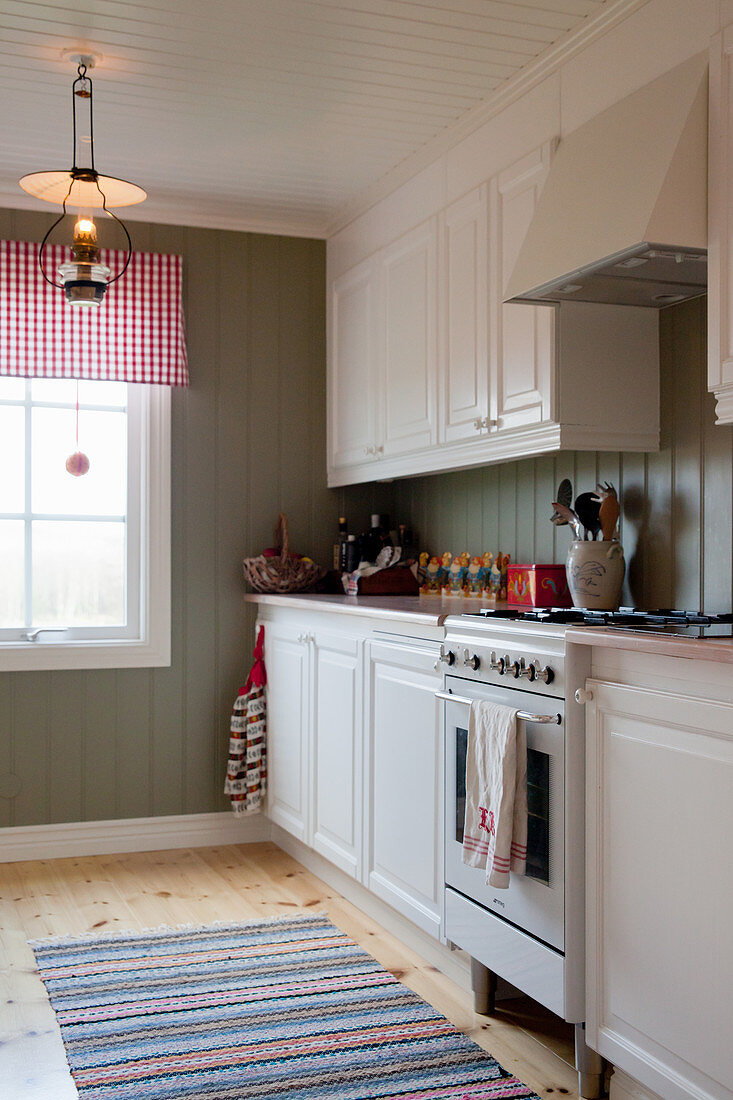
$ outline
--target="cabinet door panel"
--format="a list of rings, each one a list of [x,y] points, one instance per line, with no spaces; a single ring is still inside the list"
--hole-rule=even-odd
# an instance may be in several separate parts
[[[492,419],[498,420],[499,429],[519,427],[550,419],[554,364],[554,308],[550,307],[503,303],[504,291],[533,215],[539,195],[549,170],[551,146],[547,143],[539,149],[499,175],[492,183],[492,302],[494,309],[492,320],[492,376],[493,380]]]
[[[488,316],[488,186],[483,185],[449,207],[441,218],[440,295],[441,324],[440,331],[442,409],[441,424],[441,441],[450,442],[479,436],[476,421],[488,418],[489,408]]]
[[[371,811],[368,886],[379,896],[431,934],[439,937],[443,894],[442,807],[442,761],[435,694],[442,682],[432,668],[436,653],[417,646],[379,645],[372,646],[370,717],[370,761]]]
[[[384,344],[382,385],[384,399],[383,422],[383,446],[385,455],[401,453],[436,443],[437,339],[437,311],[436,290],[437,268],[437,221],[432,219],[381,252],[381,277],[384,323]]]
[[[267,703],[268,775],[267,813],[273,821],[301,840],[308,841],[308,721],[309,699],[309,646],[299,639],[298,629],[267,624],[265,632],[265,658],[268,677]]]
[[[708,216],[708,388],[715,393],[717,402],[717,423],[733,424],[733,239],[733,200],[731,196],[733,175],[733,24],[729,24],[711,43],[710,60],[710,91]]]
[[[314,803],[313,846],[321,854],[355,877],[360,874],[361,822],[361,725],[360,702],[361,682],[358,644],[356,640],[335,636],[317,635],[314,656],[315,695],[314,718],[315,788]]]
[[[377,270],[375,261],[369,260],[345,274],[333,283],[331,299],[331,337],[329,353],[329,402],[330,460],[333,468],[369,461],[377,442],[378,428],[376,418],[375,378],[378,335],[377,294],[376,280]]]
[[[733,942],[728,921],[733,899],[733,864],[719,842],[733,834],[733,706],[590,681],[594,699],[588,710],[588,1023],[589,1043],[621,1068],[668,1100],[706,1096],[729,1100],[733,1095],[733,1053],[729,1033],[732,1011]]]

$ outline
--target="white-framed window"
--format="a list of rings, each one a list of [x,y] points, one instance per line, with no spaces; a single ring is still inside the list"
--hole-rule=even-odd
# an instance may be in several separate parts
[[[111,668],[165,666],[170,664],[170,390],[168,386],[57,379],[0,377],[0,670]],[[65,469],[65,460],[76,448],[77,394],[79,409],[79,449],[90,457],[89,473],[75,478]]]

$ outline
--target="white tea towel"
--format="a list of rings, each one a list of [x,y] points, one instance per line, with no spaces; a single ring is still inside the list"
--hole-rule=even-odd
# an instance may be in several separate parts
[[[527,823],[527,762],[526,733],[523,722],[518,721],[516,709],[487,701],[473,701],[470,710],[466,770],[466,796],[462,861],[469,866],[485,868],[487,885],[508,889],[510,873],[524,874],[526,869]]]

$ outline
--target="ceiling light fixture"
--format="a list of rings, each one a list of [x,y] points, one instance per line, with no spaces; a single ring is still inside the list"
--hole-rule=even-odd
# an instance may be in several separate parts
[[[109,208],[131,205],[144,201],[147,195],[139,186],[117,178],[100,175],[95,168],[93,126],[93,84],[86,72],[95,66],[96,55],[76,53],[68,56],[77,64],[77,76],[72,85],[73,131],[73,165],[69,171],[43,171],[26,175],[18,181],[22,189],[36,197],[63,207],[62,212],[45,235],[39,253],[39,266],[45,280],[53,286],[64,290],[67,301],[74,306],[99,307],[109,285],[123,276],[130,262],[132,246],[130,235],[125,225]],[[111,269],[101,262],[97,227],[93,213],[96,209],[102,211],[120,226],[126,239],[126,257],[121,271],[111,278]],[[71,243],[73,259],[60,265],[57,272],[61,282],[57,282],[45,272],[44,253],[52,232],[67,215],[68,205],[76,210]],[[77,163],[77,99],[88,102],[88,133],[79,139],[88,151],[89,166],[80,168]]]

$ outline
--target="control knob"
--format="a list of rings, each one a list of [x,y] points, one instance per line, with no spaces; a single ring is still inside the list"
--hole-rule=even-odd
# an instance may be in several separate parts
[[[439,669],[441,663],[446,663],[450,668],[455,662],[455,654],[450,650],[446,651],[443,645],[441,645],[439,654],[435,663],[434,667],[436,671]]]
[[[530,667],[534,670],[531,678],[532,682],[539,680],[549,685],[554,679],[554,671],[549,665],[542,668],[539,660],[535,660]]]
[[[518,660],[511,661],[509,655],[504,656],[504,665],[506,673],[511,673],[515,679],[519,677],[521,665]]]
[[[493,671],[497,671],[499,675],[503,675],[505,671],[505,663],[503,657],[497,660],[496,653],[492,651],[489,664],[489,668]]]
[[[468,667],[478,671],[480,664],[480,659],[477,654],[471,654],[467,648],[464,652],[464,658],[463,663],[465,667]]]

